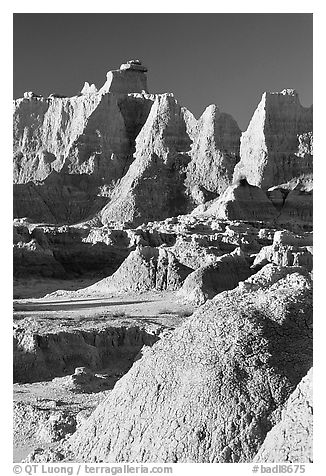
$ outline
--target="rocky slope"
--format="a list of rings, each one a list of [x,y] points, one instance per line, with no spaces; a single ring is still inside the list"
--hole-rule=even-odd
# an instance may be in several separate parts
[[[164,337],[149,350],[144,355],[117,384],[107,399],[100,404],[86,423],[69,440],[69,449],[77,460],[99,462],[120,462],[124,461],[145,462],[247,462],[252,460],[275,421],[275,410],[279,409],[311,366],[312,358],[311,337],[311,287],[309,278],[297,273],[290,273],[267,288],[249,292],[239,289],[225,292],[200,308],[189,321],[177,329],[168,337]]]
[[[250,276],[251,272],[244,253],[238,248],[229,254],[218,257],[208,264],[204,264],[187,276],[180,290],[180,294],[186,300],[197,304],[202,304],[208,299],[225,290],[235,288],[239,282],[244,280]]]
[[[47,99],[28,92],[14,103],[14,271],[15,282],[14,373],[16,383],[15,440],[22,454],[31,462],[58,461],[127,462],[223,462],[282,461],[305,462],[312,461],[310,374],[303,379],[312,365],[312,108],[303,108],[294,90],[264,94],[246,132],[242,133],[234,119],[215,105],[208,106],[198,121],[171,93],[155,94],[148,93],[146,69],[139,60],[132,60],[109,72],[102,88],[86,83],[79,95],[69,98],[51,94]]]
[[[313,416],[312,378],[312,368],[302,380],[289,398],[282,413],[281,421],[270,430],[258,452],[254,459],[254,462],[301,463],[310,463],[313,461],[312,446]]]

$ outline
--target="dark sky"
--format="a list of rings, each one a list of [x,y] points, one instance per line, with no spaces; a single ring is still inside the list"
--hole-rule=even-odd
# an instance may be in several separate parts
[[[224,111],[233,115],[241,129],[245,129],[263,91],[279,91],[285,88],[297,89],[302,104],[309,107],[312,103],[312,14],[221,14],[217,13],[199,14],[104,14],[14,14],[14,98],[21,97],[24,91],[33,91],[45,95],[55,92],[71,96],[78,93],[86,80],[102,87],[108,70],[117,68],[128,59],[139,58],[149,67],[148,82],[150,91],[156,93],[173,92],[181,104],[189,109],[198,117],[209,104],[215,103]]]

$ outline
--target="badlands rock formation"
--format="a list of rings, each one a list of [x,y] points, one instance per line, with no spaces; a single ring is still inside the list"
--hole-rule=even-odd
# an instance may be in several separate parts
[[[268,246],[262,247],[260,251],[256,256],[253,264],[253,268],[259,268],[268,263],[274,263],[281,266],[303,266],[310,271],[312,270],[313,260],[313,255],[312,248],[313,242],[311,233],[299,236],[292,233],[283,231],[284,232],[276,232],[274,235],[273,244]]]
[[[223,113],[214,105],[210,105],[204,112],[197,122],[191,130],[188,119],[187,126],[189,130],[189,135],[193,142],[191,155],[192,159],[189,164],[187,170],[187,185],[190,189],[195,202],[197,204],[205,202],[209,192],[219,195],[223,192],[232,181],[233,171],[236,164],[240,159],[240,152],[239,148],[241,132],[235,120],[229,114]]]
[[[119,70],[115,70],[107,72],[107,80],[100,90],[101,93],[109,93],[109,92],[121,94],[127,94],[130,92],[147,92],[147,78],[146,76],[147,68],[141,64],[140,60],[131,60],[126,63],[121,65]]]
[[[280,93],[265,93],[246,132],[242,134],[235,120],[214,105],[208,106],[198,122],[187,108],[181,108],[172,94],[148,94],[146,68],[137,60],[131,60],[117,70],[109,71],[105,84],[98,91],[96,86],[86,83],[79,95],[69,98],[53,94],[46,98],[31,93],[14,101],[14,216],[18,218],[26,217],[35,222],[70,224],[87,220],[104,224],[113,222],[137,225],[141,223],[187,213],[195,207],[221,195],[232,182],[232,178],[246,178],[249,183],[266,189],[306,175],[312,171],[312,110],[301,107],[296,92],[287,89]],[[311,219],[311,203],[307,202],[302,220]],[[294,207],[299,194],[289,197],[288,209]]]
[[[31,92],[14,101],[14,317],[15,443],[17,463],[25,458],[29,462],[238,462],[267,461],[312,462],[311,380],[312,348],[312,109],[302,107],[295,90],[265,93],[246,131],[242,133],[233,117],[210,104],[198,120],[170,93],[150,94],[147,84],[147,68],[134,58],[109,73],[102,88],[85,82],[80,94],[69,98],[54,94],[44,97]]]
[[[184,184],[186,167],[190,159],[189,155],[191,142],[187,134],[180,107],[172,95],[157,95],[146,122],[136,139],[136,149],[133,162],[112,195],[112,199],[101,212],[101,221],[105,224],[112,222],[125,222],[138,225],[143,222],[187,212],[187,204]]]
[[[305,108],[300,104],[297,92],[292,89],[285,89],[279,93],[264,93],[247,129],[241,136],[240,154],[241,158],[234,171],[234,179],[245,176],[250,183],[261,187],[265,189],[291,180],[312,172],[312,123],[313,117],[312,108]]]

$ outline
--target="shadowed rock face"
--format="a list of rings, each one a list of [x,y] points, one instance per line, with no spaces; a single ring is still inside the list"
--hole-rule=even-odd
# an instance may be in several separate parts
[[[14,107],[14,217],[27,217],[32,220],[53,223],[73,223],[93,217],[108,202],[110,194],[116,183],[124,175],[133,159],[135,138],[144,124],[153,101],[149,95],[126,95],[92,93],[70,98],[41,98],[35,97],[15,100]]]
[[[313,460],[312,446],[313,442],[313,411],[312,382],[313,374],[312,368],[302,380],[289,398],[282,413],[281,421],[274,426],[268,433],[263,443],[254,459],[254,462],[283,463],[311,463]]]
[[[85,365],[94,370],[98,370],[118,363],[125,367],[125,372],[129,369],[132,363],[144,345],[149,346],[158,340],[157,336],[153,335],[138,327],[128,326],[117,327],[107,324],[99,328],[88,329],[88,330],[61,326],[61,330],[35,330],[35,323],[31,322],[25,327],[17,327],[14,332],[13,345],[13,377],[15,382],[32,382],[51,379],[57,376],[62,376],[71,373],[76,366]]]
[[[103,230],[82,226],[76,227],[34,226],[15,222],[14,231],[13,263],[15,277],[34,276],[67,278],[68,276],[76,278],[80,274],[96,272],[103,276],[109,275],[115,272],[130,252],[131,240],[123,232]]]
[[[299,101],[298,95],[294,90],[288,89],[278,93],[264,93],[247,129],[242,135],[241,140],[240,152],[241,160],[236,166],[234,172],[234,180],[244,175],[250,183],[261,187],[265,189],[288,181],[296,177],[312,173],[312,123],[313,117],[312,108],[304,108]]]
[[[280,224],[284,224],[285,226],[293,224],[302,225],[308,229],[312,229],[313,223],[313,193],[312,188],[306,188],[303,184],[299,183],[293,190],[289,191],[282,209],[278,220]]]
[[[275,421],[272,413],[285,403],[290,394],[311,366],[312,356],[311,340],[312,336],[311,324],[312,314],[310,279],[294,272],[266,288],[249,292],[238,289],[224,292],[204,305],[185,323],[145,352],[143,356],[117,384],[107,399],[100,404],[88,420],[68,441],[67,446],[77,460],[97,462],[248,462],[252,460]]]

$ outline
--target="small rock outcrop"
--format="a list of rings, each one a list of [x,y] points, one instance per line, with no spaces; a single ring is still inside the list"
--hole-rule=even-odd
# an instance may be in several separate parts
[[[297,92],[292,89],[286,89],[281,92],[273,93],[264,93],[247,129],[241,136],[240,154],[241,160],[236,166],[234,172],[234,180],[244,175],[251,184],[261,187],[265,190],[271,187],[288,181],[299,176],[312,173],[312,124],[313,118],[312,107],[308,108],[303,107],[300,103]]]
[[[282,413],[281,421],[274,426],[268,433],[263,443],[254,459],[254,462],[279,463],[313,463],[313,409],[312,386],[313,372],[312,368],[301,381],[289,398]]]
[[[103,94],[110,93],[126,94],[131,93],[148,93],[147,84],[147,75],[146,77],[147,68],[141,64],[140,60],[131,60],[126,63],[121,65],[119,70],[113,70],[108,72],[106,82],[99,91]]]
[[[176,290],[180,288],[185,278],[193,270],[179,263],[174,254],[164,248],[155,248],[147,246],[139,246],[136,250],[131,252],[119,268],[113,275],[98,282],[82,291],[87,293],[92,292],[122,293],[127,292],[143,292],[155,289],[158,290]]]
[[[87,82],[86,81],[81,91],[81,94],[92,94],[97,93],[97,89],[95,85],[93,84],[91,84],[91,85]]]
[[[249,184],[245,177],[237,181],[228,187],[220,197],[211,202],[208,202],[204,208],[199,207],[192,213],[202,213],[214,215],[218,219],[251,221],[249,220],[264,221],[273,221],[276,217],[276,210],[272,203],[262,189],[256,186]]]
[[[216,258],[212,263],[203,265],[187,276],[180,290],[179,294],[185,299],[197,305],[203,304],[208,299],[210,299],[220,292],[234,288],[238,285],[239,281],[243,281],[249,277],[251,273],[249,266],[244,255],[238,247],[234,252]]]
[[[313,262],[313,242],[311,233],[299,236],[287,231],[284,231],[275,233],[272,245],[266,246],[261,248],[254,261],[252,266],[255,270],[268,263],[273,263],[280,266],[303,266],[310,271],[312,270]]]

